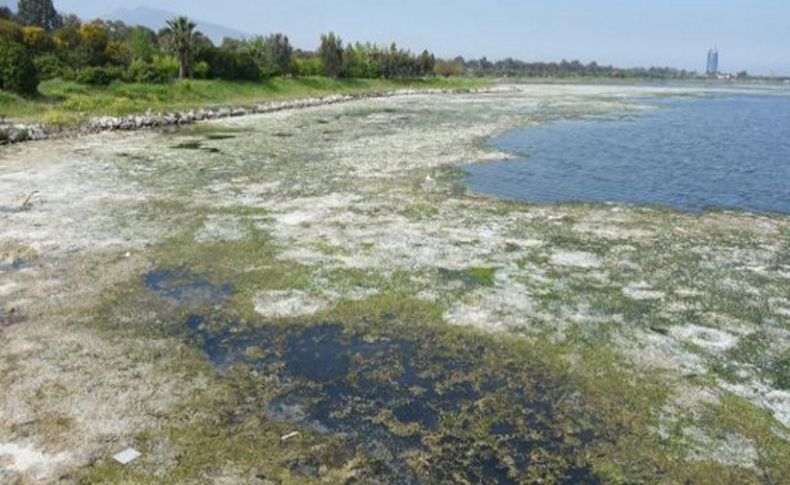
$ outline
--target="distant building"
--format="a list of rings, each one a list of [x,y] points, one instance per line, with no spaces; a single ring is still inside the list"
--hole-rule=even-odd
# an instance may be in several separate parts
[[[716,75],[719,71],[719,53],[717,48],[713,48],[708,51],[707,58],[707,64],[706,73],[709,75]]]

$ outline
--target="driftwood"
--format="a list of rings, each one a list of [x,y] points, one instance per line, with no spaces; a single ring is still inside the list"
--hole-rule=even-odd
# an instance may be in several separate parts
[[[33,197],[40,193],[37,191],[33,191],[33,192],[29,194],[22,204],[21,209],[24,210],[30,209],[32,206],[32,201]]]

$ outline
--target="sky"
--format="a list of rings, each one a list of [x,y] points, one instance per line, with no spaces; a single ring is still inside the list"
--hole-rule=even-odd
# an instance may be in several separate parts
[[[163,3],[152,0],[53,0],[60,12],[72,12],[88,18],[104,15],[117,9],[147,6],[182,12],[194,18],[220,24],[254,34],[284,31],[298,48],[315,48],[320,33],[332,30],[348,41],[394,42],[416,51],[427,48],[441,57],[463,56],[470,59],[486,56],[490,59],[512,57],[535,61],[576,59],[620,66],[667,66],[704,71],[707,50],[715,45],[720,49],[720,70],[727,72],[745,70],[755,74],[790,74],[790,0],[381,0],[169,0]]]

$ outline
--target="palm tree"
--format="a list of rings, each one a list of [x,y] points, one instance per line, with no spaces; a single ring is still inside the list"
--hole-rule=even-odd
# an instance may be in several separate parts
[[[196,24],[192,22],[186,17],[182,16],[167,21],[168,31],[171,38],[172,47],[179,61],[179,79],[183,79],[189,76],[191,55],[193,50],[196,34],[195,30]]]

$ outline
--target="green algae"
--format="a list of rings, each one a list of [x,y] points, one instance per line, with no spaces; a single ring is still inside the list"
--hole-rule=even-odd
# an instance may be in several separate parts
[[[443,268],[439,270],[440,279],[452,281],[457,281],[468,287],[493,287],[495,283],[494,278],[498,268],[473,267],[465,270],[449,270]]]
[[[668,388],[658,377],[636,381],[605,341],[589,341],[575,337],[561,346],[497,336],[444,325],[441,305],[413,297],[408,291],[409,274],[390,280],[390,290],[362,300],[344,300],[297,325],[272,322],[282,335],[296,335],[329,322],[341,322],[342,333],[364,345],[407,341],[424,349],[419,355],[430,356],[436,368],[426,367],[421,373],[432,377],[433,392],[443,395],[466,382],[477,396],[464,406],[442,416],[432,427],[409,419],[397,405],[380,409],[360,396],[355,414],[365,416],[392,439],[417,440],[421,445],[401,452],[396,464],[404,475],[428,482],[468,476],[472,480],[560,481],[584,470],[606,482],[704,481],[715,476],[744,484],[758,479],[754,472],[713,463],[683,463],[685,448],[664,443],[649,431],[658,424],[655,411],[668,397]],[[185,369],[195,365],[214,374],[209,390],[194,397],[171,417],[199,415],[169,429],[143,433],[139,439],[141,450],[156,455],[155,443],[163,441],[179,455],[161,481],[170,483],[216,476],[216,463],[229,463],[234,473],[290,483],[372,476],[393,471],[392,460],[379,458],[344,435],[354,427],[340,428],[340,435],[312,430],[305,422],[269,417],[263,410],[289,396],[317,392],[315,381],[298,384],[274,375],[289,367],[278,364],[284,340],[253,339],[256,344],[242,348],[240,359],[220,373],[206,370],[208,361],[199,339],[195,342],[183,323],[197,308],[161,304],[174,298],[150,288],[142,275],[137,283],[125,284],[123,292],[108,294],[104,322],[137,319],[136,334],[170,336],[196,349],[183,363]],[[299,271],[276,260],[277,250],[264,242],[195,244],[190,237],[173,239],[154,252],[156,264],[174,268],[190,268],[205,275],[197,281],[234,287],[219,311],[210,297],[198,311],[205,316],[207,333],[231,330],[232,339],[254,334],[269,325],[248,308],[249,289],[305,287],[298,281],[315,271],[307,267]],[[127,470],[108,462],[84,471],[86,481],[148,481],[161,472],[161,464],[144,462]],[[509,397],[509,389],[528,389],[541,386],[540,396],[550,401],[551,418],[536,428],[520,423],[519,411],[530,399]],[[387,351],[382,361],[363,359],[370,366],[366,372],[385,385],[403,376],[403,365],[387,361],[399,352]],[[507,451],[515,436],[527,436],[539,442],[548,436],[565,444],[538,448],[527,454]],[[376,284],[377,278],[364,271],[332,273],[333,287],[345,280],[349,285]],[[771,450],[781,450],[782,445],[763,430],[748,432]],[[427,385],[416,382],[395,394],[424,396]],[[279,439],[295,428],[301,430],[300,438],[285,446]],[[494,269],[462,272],[452,277],[493,276]],[[144,325],[139,317],[139,308],[157,308]],[[582,368],[568,367],[568,359],[581,351]],[[517,464],[528,455],[542,464],[536,467]],[[764,466],[781,471],[781,464],[767,459]],[[438,371],[449,362],[463,371]],[[263,367],[252,363],[277,356]],[[104,327],[118,336],[119,326]],[[502,387],[485,388],[492,381]],[[181,284],[195,284],[182,277]],[[237,268],[259,268],[249,272]]]

